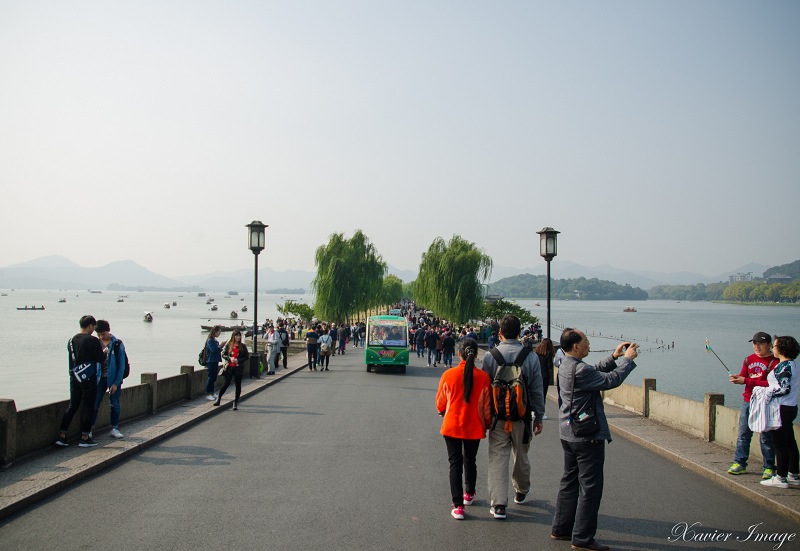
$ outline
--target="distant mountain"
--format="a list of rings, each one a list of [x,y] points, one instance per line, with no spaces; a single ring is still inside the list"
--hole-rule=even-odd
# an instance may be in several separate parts
[[[62,256],[51,255],[0,269],[0,288],[105,289],[112,284],[129,287],[176,288],[198,287],[208,291],[249,291],[253,289],[253,271],[246,269],[228,272],[221,271],[170,278],[152,272],[130,260],[113,262],[98,268],[84,268]],[[675,272],[669,273],[646,270],[625,271],[606,264],[598,266],[586,266],[563,260],[556,260],[551,263],[551,276],[556,279],[596,278],[647,290],[656,285],[689,285],[727,281],[730,274],[751,272],[755,276],[760,277],[770,266],[752,263],[713,277],[693,272]],[[279,272],[267,267],[259,269],[259,290],[282,288],[301,288],[308,289],[316,273],[297,270]],[[543,261],[532,268],[519,268],[495,265],[489,283],[522,274],[545,275],[547,266]],[[417,273],[413,270],[402,270],[390,265],[388,271],[407,283],[416,279]],[[794,265],[786,264],[784,269],[791,270]]]
[[[172,279],[156,274],[129,260],[114,262],[98,268],[84,268],[63,257],[51,256],[0,269],[0,287],[6,288],[35,289],[39,288],[60,289],[104,289],[111,284],[127,286],[173,287],[180,285]]]
[[[230,290],[243,291],[253,291],[254,277],[253,270],[244,269],[230,272],[217,271],[212,273],[177,277],[173,279],[184,285],[198,286],[209,291],[226,291]],[[259,290],[264,290],[278,288],[303,288],[308,289],[316,273],[297,270],[278,272],[270,268],[259,268],[259,276],[258,280]]]
[[[649,270],[640,270],[626,271],[606,264],[598,266],[584,266],[568,261],[552,261],[551,266],[551,277],[555,279],[566,279],[584,277],[588,279],[595,278],[611,281],[623,285],[627,284],[647,290],[656,285],[693,285],[699,283],[706,284],[728,280],[728,276],[737,273],[743,273],[752,272],[754,276],[760,277],[769,266],[752,263],[713,277],[694,272],[660,272]],[[544,262],[536,268],[527,268],[523,269],[500,266],[494,267],[491,279],[492,283],[511,276],[524,274],[541,275],[546,273],[546,266]]]
[[[417,272],[413,270],[402,270],[395,267],[389,264],[388,267],[388,273],[396,276],[401,279],[404,283],[408,283],[415,280],[417,277]]]
[[[792,278],[793,281],[800,279],[800,260],[798,260],[793,262],[771,268],[764,272],[764,276],[765,278],[778,275],[786,275]]]

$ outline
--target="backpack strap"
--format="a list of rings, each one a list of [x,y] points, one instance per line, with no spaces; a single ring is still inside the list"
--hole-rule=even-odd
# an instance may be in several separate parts
[[[505,359],[503,356],[496,347],[489,350],[490,353],[497,363],[497,367],[499,368],[500,367],[506,363]]]

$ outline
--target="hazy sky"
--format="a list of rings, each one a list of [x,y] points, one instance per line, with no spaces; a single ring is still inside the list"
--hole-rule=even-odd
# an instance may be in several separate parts
[[[714,275],[752,261],[772,265],[800,259],[800,178],[800,4],[796,1],[541,2],[537,1],[260,1],[0,2],[0,180],[2,192],[0,267],[56,253],[87,267],[129,258],[158,273],[174,276],[251,267],[244,225],[256,218],[269,225],[262,267],[313,270],[314,251],[331,233],[364,230],[390,265],[413,270],[434,238],[459,234],[483,248],[498,265],[524,267],[542,264],[535,232],[548,225],[559,230],[559,258],[587,265],[610,264],[624,269],[685,270]]]

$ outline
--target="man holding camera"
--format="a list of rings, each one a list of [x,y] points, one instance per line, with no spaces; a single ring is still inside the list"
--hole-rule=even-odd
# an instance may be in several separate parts
[[[638,345],[627,342],[621,343],[609,357],[593,366],[582,361],[589,353],[589,340],[582,331],[568,328],[561,335],[560,344],[566,355],[558,371],[558,384],[560,400],[559,424],[561,444],[564,454],[564,472],[561,479],[551,537],[557,540],[572,540],[572,549],[596,551],[608,551],[609,547],[601,544],[594,539],[596,533],[598,513],[602,496],[605,441],[612,441],[600,391],[619,387],[634,368]],[[618,358],[622,358],[619,366],[615,363]],[[591,429],[583,426],[592,423]]]

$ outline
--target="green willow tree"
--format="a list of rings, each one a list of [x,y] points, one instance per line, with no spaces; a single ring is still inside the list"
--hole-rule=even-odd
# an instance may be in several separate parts
[[[474,244],[465,240],[458,235],[454,235],[447,244],[441,237],[434,239],[427,252],[423,253],[418,276],[413,289],[417,302],[434,311],[436,315],[455,323],[463,323],[481,317],[483,310],[483,282],[489,279],[493,264],[491,258]]]
[[[279,313],[286,317],[295,316],[306,321],[311,321],[314,316],[314,311],[312,307],[306,304],[293,301],[287,301],[282,305],[278,304],[276,307]]]
[[[329,243],[318,248],[315,255],[317,273],[311,285],[315,298],[314,310],[319,319],[340,322],[348,321],[355,314],[379,306],[383,297],[383,279],[387,269],[386,265],[372,243],[361,231],[357,230],[351,239],[347,240],[342,233],[335,233],[330,236]]]
[[[383,305],[389,305],[400,302],[403,297],[403,283],[398,277],[390,273],[383,278],[382,291],[382,301]]]
[[[507,315],[513,315],[519,318],[522,325],[530,325],[539,322],[538,317],[534,316],[531,311],[521,307],[517,304],[500,299],[493,302],[489,302],[484,305],[484,318],[491,319],[496,321],[500,320]]]

